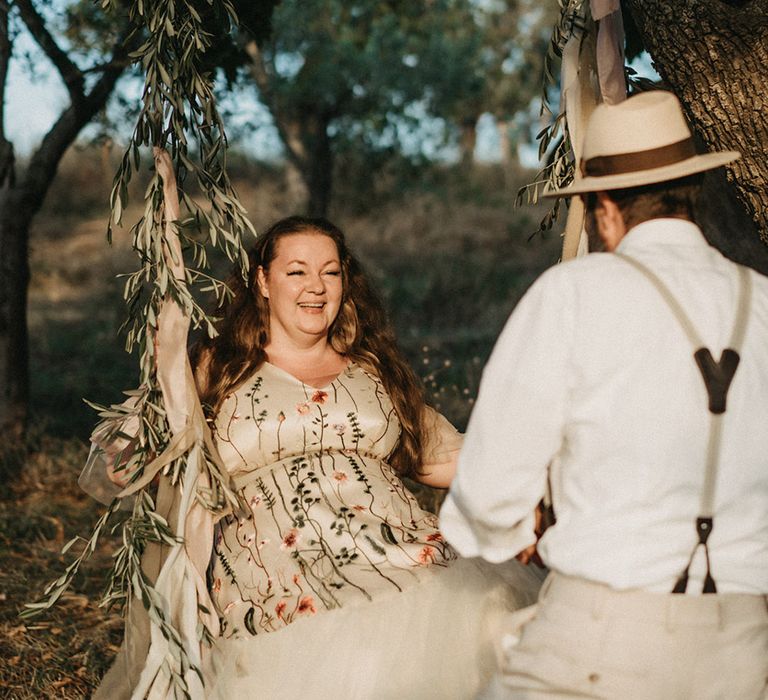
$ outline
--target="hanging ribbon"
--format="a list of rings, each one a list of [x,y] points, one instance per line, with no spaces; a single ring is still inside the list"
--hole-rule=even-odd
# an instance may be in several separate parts
[[[580,161],[582,153],[581,148],[586,124],[594,108],[598,104],[597,83],[597,74],[593,33],[588,28],[584,30],[574,30],[563,51],[561,67],[561,103],[565,110],[568,133],[576,164]],[[587,237],[584,228],[585,211],[581,197],[572,197],[570,201],[564,234],[561,260],[565,261],[587,253]]]
[[[561,67],[561,103],[564,107],[570,140],[577,169],[582,157],[582,144],[586,125],[593,110],[601,101],[610,104],[617,104],[626,98],[626,82],[624,72],[624,36],[622,15],[619,0],[590,0],[591,19],[598,23],[597,36],[595,40],[594,26],[588,23],[585,30],[574,30],[563,51]],[[584,227],[585,210],[581,197],[571,197],[563,238],[562,261],[585,255],[588,251],[587,235]]]
[[[590,0],[590,7],[592,18],[598,25],[598,30],[596,46],[596,60],[600,91],[602,101],[611,105],[620,103],[626,98],[627,88],[624,68],[625,64],[624,47],[625,40],[621,7],[619,0]]]

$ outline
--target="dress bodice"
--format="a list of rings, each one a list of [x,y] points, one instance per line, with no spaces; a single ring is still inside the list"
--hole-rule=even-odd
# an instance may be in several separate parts
[[[399,438],[400,426],[394,408],[379,378],[353,363],[323,389],[313,388],[268,362],[226,399],[214,426],[219,452],[251,512],[246,518],[226,517],[219,525],[211,571],[211,594],[220,614],[225,637],[275,631],[302,617],[366,601],[406,589],[446,566],[456,555],[439,534],[436,516],[423,510],[387,461]]]
[[[244,476],[282,460],[307,454],[332,451],[358,453],[386,459],[395,447],[400,433],[400,425],[390,400],[379,379],[352,362],[335,380],[320,389],[309,386],[275,365],[265,362],[256,374],[225,399],[215,424],[216,439],[221,457],[233,477]]]

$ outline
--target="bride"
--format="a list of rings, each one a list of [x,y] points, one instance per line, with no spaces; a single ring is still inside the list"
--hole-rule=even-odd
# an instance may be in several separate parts
[[[446,488],[452,479],[461,437],[445,419],[426,405],[419,382],[399,351],[384,312],[339,229],[324,219],[292,217],[277,222],[259,237],[250,253],[248,280],[234,273],[229,283],[235,295],[221,311],[217,337],[200,342],[191,352],[195,379],[219,455],[247,510],[217,522],[212,540],[201,543],[211,554],[206,583],[220,630],[202,667],[205,698],[472,698],[494,670],[491,632],[502,615],[534,601],[541,576],[514,561],[497,568],[474,560],[461,560],[440,535],[435,515],[422,509],[401,480],[406,476],[433,487]],[[178,219],[177,190],[170,157],[158,150],[155,163],[163,180],[168,220]]]

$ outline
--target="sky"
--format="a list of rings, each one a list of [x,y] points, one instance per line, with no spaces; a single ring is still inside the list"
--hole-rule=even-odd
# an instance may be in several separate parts
[[[7,137],[14,145],[18,155],[27,155],[40,141],[62,109],[68,104],[68,95],[61,82],[52,78],[51,73],[43,68],[44,74],[31,78],[20,66],[18,62],[12,62],[9,74],[5,102],[5,126]]]

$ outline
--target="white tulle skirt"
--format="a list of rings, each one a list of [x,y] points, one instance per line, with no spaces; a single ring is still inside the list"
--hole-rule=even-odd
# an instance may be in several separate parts
[[[371,602],[326,612],[297,621],[279,631],[246,638],[220,640],[214,648],[206,674],[206,697],[233,700],[252,698],[262,700],[431,700],[469,700],[488,682],[496,666],[494,643],[496,629],[506,613],[534,603],[544,572],[512,562],[496,566],[473,560],[460,560],[421,583]]]

